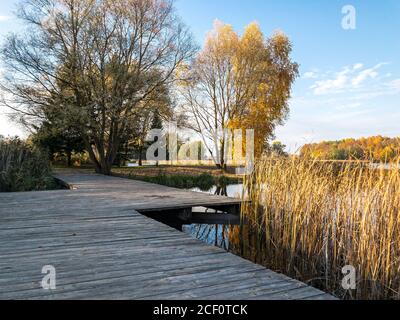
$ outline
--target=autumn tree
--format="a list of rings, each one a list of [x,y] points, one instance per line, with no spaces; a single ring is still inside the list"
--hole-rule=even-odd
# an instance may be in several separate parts
[[[301,156],[321,160],[362,160],[380,162],[387,162],[395,160],[400,156],[400,138],[393,138],[378,136],[356,139],[345,139],[337,141],[323,141],[319,143],[307,144],[302,147],[300,151]]]
[[[221,168],[225,169],[228,156],[226,152],[230,137],[229,132],[235,129],[254,129],[255,137],[255,156],[260,156],[266,148],[266,142],[272,136],[275,126],[283,122],[289,111],[288,104],[292,85],[298,73],[298,65],[290,60],[291,44],[287,37],[282,33],[276,33],[270,38],[266,39],[256,23],[249,24],[241,38],[230,26],[217,21],[212,31],[208,34],[204,47],[192,65],[186,67],[187,81],[181,82],[181,90],[183,94],[185,111],[192,117],[191,127],[202,136],[204,142],[217,165]]]
[[[29,0],[22,3],[19,15],[28,29],[24,34],[14,34],[9,36],[2,49],[2,58],[7,71],[6,78],[1,87],[5,93],[1,102],[20,114],[25,122],[39,122],[46,120],[43,109],[57,108],[57,112],[62,113],[66,122],[78,130],[97,172],[109,175],[119,148],[132,129],[132,119],[145,104],[144,102],[162,86],[170,86],[175,80],[175,69],[192,57],[195,51],[190,34],[175,12],[172,0]]]
[[[244,104],[232,120],[232,126],[237,128],[248,129],[254,129],[255,144],[254,145],[256,158],[261,156],[268,147],[268,140],[273,137],[274,131],[277,125],[283,124],[289,113],[289,100],[291,96],[291,88],[298,74],[298,64],[291,61],[290,55],[292,50],[291,44],[286,35],[281,32],[276,32],[269,38],[264,41],[264,37],[257,24],[253,23],[246,28],[240,44],[240,51],[238,72],[246,89],[243,98]]]

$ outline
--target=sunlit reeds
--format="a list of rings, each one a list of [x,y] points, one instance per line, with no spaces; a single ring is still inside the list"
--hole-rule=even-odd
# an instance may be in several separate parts
[[[321,162],[293,157],[295,158],[266,158],[259,161],[253,174],[246,178],[245,185],[252,203],[243,207],[243,214],[249,223],[232,235],[236,250],[240,250],[242,254],[270,268],[314,285],[343,298],[372,299],[387,298],[400,299],[400,177],[399,162],[378,166],[363,162]],[[342,268],[346,265],[351,265],[356,268],[357,290],[347,291],[342,288]]]

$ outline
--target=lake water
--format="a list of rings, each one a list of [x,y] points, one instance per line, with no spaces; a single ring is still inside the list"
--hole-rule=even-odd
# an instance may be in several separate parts
[[[218,246],[227,250],[229,249],[229,242],[228,238],[230,226],[226,225],[219,225],[194,224],[183,226],[183,232],[190,234],[190,235],[207,243],[208,244]],[[225,187],[221,187],[213,186],[210,190],[206,191],[201,191],[199,188],[191,189],[191,191],[210,194],[226,196],[236,198],[241,198],[243,191],[243,184],[236,184],[234,185],[228,185]],[[206,208],[193,208],[197,212],[205,212]]]

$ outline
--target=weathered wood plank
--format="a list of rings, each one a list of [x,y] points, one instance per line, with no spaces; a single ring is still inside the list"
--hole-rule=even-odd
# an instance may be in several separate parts
[[[140,214],[140,210],[162,215],[165,210],[177,210],[196,207],[223,208],[232,208],[240,204],[239,200],[180,190],[137,181],[76,172],[60,174],[58,178],[73,186],[74,190],[64,190],[0,194],[0,299],[314,299],[331,299],[331,296],[297,281],[271,271],[215,247],[211,247],[187,235]],[[40,286],[42,266],[51,264],[57,268],[57,289],[53,291],[43,290]]]

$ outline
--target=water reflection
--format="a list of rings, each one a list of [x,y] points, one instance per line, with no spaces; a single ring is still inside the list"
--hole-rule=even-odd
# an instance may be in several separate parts
[[[228,225],[223,225],[195,224],[183,226],[183,231],[189,234],[198,239],[202,240],[208,244],[220,247],[226,250],[229,250],[229,234],[232,229],[232,227]],[[206,191],[203,191],[198,188],[195,188],[190,191],[192,191],[216,195],[223,196],[238,198],[243,198],[243,184],[235,184],[233,185],[226,185],[214,186],[210,189]],[[206,208],[199,207],[192,209],[197,212],[202,212],[215,213],[215,210],[206,209]]]
[[[187,225],[183,226],[183,231],[204,242],[208,244],[220,247],[226,250],[229,250],[229,237],[230,226],[224,225],[215,225],[195,224]]]
[[[237,198],[242,198],[243,188],[243,184],[230,184],[232,185],[218,186],[214,186],[210,189],[206,191],[203,191],[198,188],[191,189],[191,191],[199,192],[204,193],[225,196]]]

